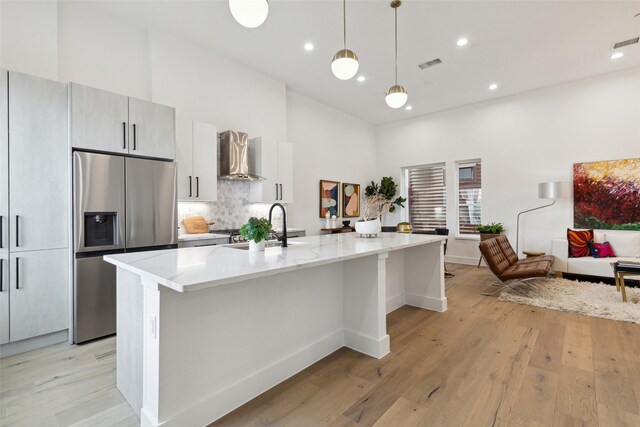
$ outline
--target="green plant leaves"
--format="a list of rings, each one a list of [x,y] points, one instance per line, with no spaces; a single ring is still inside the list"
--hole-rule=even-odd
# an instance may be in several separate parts
[[[240,233],[243,238],[254,241],[256,244],[264,240],[268,240],[269,233],[272,229],[272,224],[265,218],[261,218],[251,217],[248,222],[249,223],[243,225],[240,229]]]

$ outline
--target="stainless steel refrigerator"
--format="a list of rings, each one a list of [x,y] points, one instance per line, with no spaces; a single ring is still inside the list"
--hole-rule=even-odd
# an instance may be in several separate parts
[[[172,162],[77,151],[73,153],[74,237],[74,341],[78,343],[116,333],[116,267],[102,260],[103,255],[124,252],[165,249],[177,247],[177,208],[176,165]]]

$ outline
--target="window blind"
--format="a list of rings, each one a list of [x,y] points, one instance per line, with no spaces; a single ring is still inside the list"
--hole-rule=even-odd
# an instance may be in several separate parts
[[[408,169],[408,184],[409,206],[410,222],[413,229],[417,231],[432,230],[438,227],[446,227],[446,213],[445,170],[444,165],[433,165],[429,166],[417,167]]]
[[[458,210],[459,234],[477,234],[475,227],[481,223],[481,204],[482,200],[481,177],[481,165],[480,161],[470,163],[458,164],[458,184],[459,189],[458,196]]]

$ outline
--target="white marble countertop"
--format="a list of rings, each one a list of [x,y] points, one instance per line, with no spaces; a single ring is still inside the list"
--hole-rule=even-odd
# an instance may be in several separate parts
[[[445,240],[446,236],[387,233],[382,233],[378,238],[362,238],[353,233],[302,237],[290,240],[287,248],[274,247],[268,248],[263,252],[252,252],[236,249],[227,245],[221,245],[108,255],[104,257],[105,261],[179,292],[193,291],[247,280],[346,260]]]

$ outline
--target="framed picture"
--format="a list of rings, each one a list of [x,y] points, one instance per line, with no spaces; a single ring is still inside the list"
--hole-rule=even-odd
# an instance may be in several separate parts
[[[351,183],[342,183],[342,203],[343,217],[360,217],[360,185]]]
[[[328,211],[332,217],[334,215],[340,218],[339,192],[340,183],[338,182],[326,180],[320,180],[320,217],[324,219],[326,214]]]
[[[640,230],[640,195],[638,191],[640,187],[640,158],[584,163],[575,163],[573,167],[574,228],[591,228],[609,230]]]

